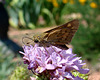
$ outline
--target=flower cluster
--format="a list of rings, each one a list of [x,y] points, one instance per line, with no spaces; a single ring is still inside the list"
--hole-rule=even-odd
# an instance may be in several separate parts
[[[59,7],[60,6],[60,2],[65,4],[69,2],[70,4],[74,4],[74,0],[64,0],[60,1],[56,0],[46,0],[51,3],[52,3],[54,7]]]
[[[93,8],[97,8],[97,4],[95,2],[91,2],[90,6]]]
[[[79,1],[83,6],[85,4],[86,0],[79,0]]]
[[[62,0],[63,3],[67,3],[69,1],[67,0]]]
[[[68,4],[66,3],[74,4],[78,2],[74,0],[64,0],[60,1],[56,0],[46,0],[51,3],[52,3],[54,7],[60,7],[60,3]],[[87,3],[91,4],[89,6],[92,8],[97,8],[98,6],[95,2],[86,0],[78,0],[78,1],[81,5],[85,5]]]
[[[78,77],[79,76],[75,77],[71,72],[74,70],[75,70],[83,74],[84,74],[88,73],[89,69],[83,69],[82,66],[86,64],[81,60],[79,59],[82,57],[74,57],[77,55],[72,53],[72,49],[71,48],[67,50],[63,50],[58,48],[54,46],[46,47],[47,48],[41,47],[39,47],[36,43],[34,47],[30,45],[31,46],[25,46],[23,47],[24,51],[25,52],[19,52],[21,53],[25,56],[23,58],[25,64],[28,64],[28,69],[33,71],[34,73],[39,75],[39,77],[43,78],[43,76],[48,79],[45,80],[65,80],[63,79],[72,80],[84,80]]]
[[[58,7],[59,6],[57,0],[47,0],[47,1],[52,3],[54,7]]]

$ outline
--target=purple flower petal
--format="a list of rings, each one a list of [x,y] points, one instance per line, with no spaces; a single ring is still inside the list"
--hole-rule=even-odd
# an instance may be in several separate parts
[[[55,68],[56,67],[50,64],[47,64],[46,67],[47,70],[54,70]]]
[[[72,80],[84,80],[78,77],[74,77],[71,72],[73,70],[75,70],[83,74],[85,74],[89,72],[89,69],[83,69],[82,66],[86,64],[81,60],[79,59],[82,57],[77,57],[75,56],[77,55],[72,53],[72,49],[70,48],[67,50],[63,50],[58,48],[54,46],[47,47],[43,48],[45,47],[39,47],[36,43],[34,47],[30,45],[31,46],[25,46],[23,47],[24,51],[25,52],[19,52],[24,55],[23,59],[25,64],[28,64],[28,68],[29,70],[31,69],[36,73],[40,73],[44,75],[44,72],[48,71],[48,72],[51,76],[50,75],[50,80],[61,80],[59,79],[63,80],[64,78]]]
[[[78,77],[76,77],[72,80],[85,80],[81,78],[77,76]]]
[[[79,69],[78,72],[80,72],[82,74],[87,74],[89,71],[89,69]]]

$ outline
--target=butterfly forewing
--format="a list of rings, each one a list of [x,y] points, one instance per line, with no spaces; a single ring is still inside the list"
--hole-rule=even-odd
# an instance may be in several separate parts
[[[52,44],[59,44],[57,45],[61,44],[61,45],[65,44],[69,44],[71,42],[72,38],[77,30],[79,25],[79,21],[78,20],[75,20],[71,21],[67,23],[62,25],[50,30],[49,30],[44,33],[48,33],[47,40],[48,42],[52,42]]]

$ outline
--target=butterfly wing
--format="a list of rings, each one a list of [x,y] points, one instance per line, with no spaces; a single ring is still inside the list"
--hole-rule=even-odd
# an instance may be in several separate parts
[[[74,20],[73,20],[69,22],[57,27],[47,31],[44,33],[48,33],[46,36],[48,42],[52,42],[50,43],[55,45],[56,44],[60,45],[69,44],[71,42],[72,38],[77,30],[79,25],[79,21],[76,19]]]

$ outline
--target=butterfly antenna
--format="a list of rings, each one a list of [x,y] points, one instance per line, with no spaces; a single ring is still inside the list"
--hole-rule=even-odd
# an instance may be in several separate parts
[[[33,39],[26,36],[22,38],[22,43],[25,44],[24,39],[27,38],[33,41]]]

